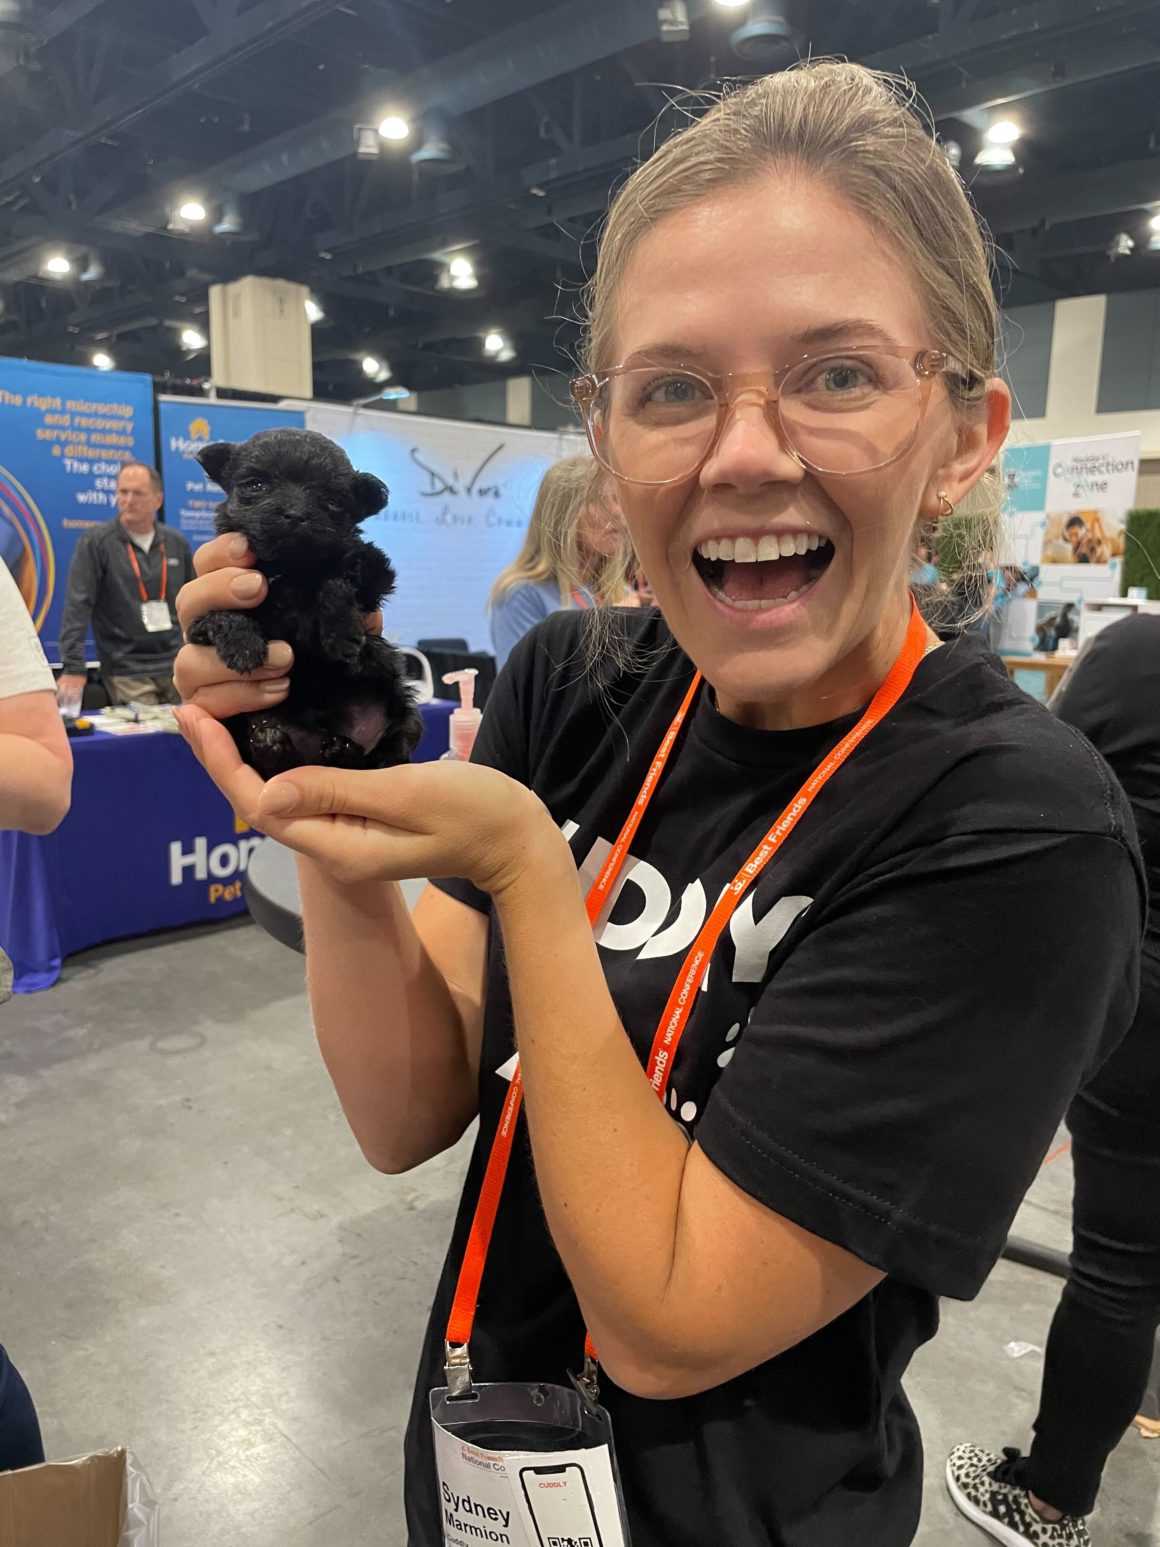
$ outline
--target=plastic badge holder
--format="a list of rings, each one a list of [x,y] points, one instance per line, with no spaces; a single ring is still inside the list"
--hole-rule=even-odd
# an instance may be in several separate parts
[[[463,1396],[453,1396],[450,1388],[436,1389],[430,1397],[444,1547],[477,1547],[480,1542],[510,1547],[629,1547],[630,1539],[608,1413],[577,1390],[556,1385],[503,1383],[468,1386]]]

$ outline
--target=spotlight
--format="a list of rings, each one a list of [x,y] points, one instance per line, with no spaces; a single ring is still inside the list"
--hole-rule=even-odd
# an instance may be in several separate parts
[[[950,166],[956,171],[960,168],[962,161],[962,146],[958,141],[951,139],[939,141]]]
[[[68,257],[61,252],[48,257],[44,264],[43,272],[48,275],[62,277],[69,275],[72,271],[72,264]]]
[[[109,371],[115,369],[115,361],[109,354],[103,351],[95,351],[91,358],[93,367],[101,371]]]
[[[468,279],[474,277],[474,268],[472,262],[464,256],[458,256],[451,259],[448,266],[449,272],[453,279]]]
[[[378,127],[378,133],[384,140],[400,142],[409,138],[411,131],[410,125],[405,118],[397,114],[389,114],[383,118]]]
[[[321,306],[311,297],[307,297],[304,302],[304,309],[308,320],[311,325],[315,324],[324,319],[325,314]]]
[[[188,350],[196,352],[203,350],[207,345],[207,338],[195,327],[189,326],[182,329],[180,339],[182,346]]]
[[[487,333],[483,342],[483,347],[486,353],[497,355],[504,350],[506,341],[501,333],[493,330]]]
[[[184,201],[177,207],[177,215],[180,220],[193,224],[204,222],[207,217],[207,211],[203,203],[196,199],[192,198]]]
[[[1014,168],[1016,164],[1016,155],[1009,145],[1001,144],[985,144],[978,152],[975,158],[975,166],[986,171],[1002,171]]]
[[[1151,217],[1149,224],[1151,229],[1156,232],[1160,232],[1160,212]]]
[[[716,3],[723,9],[733,10],[743,8],[750,0],[716,0]]]
[[[391,367],[387,362],[372,354],[368,354],[362,357],[361,366],[363,373],[370,379],[378,381],[386,380],[391,374]]]
[[[373,125],[355,125],[354,130],[356,158],[368,160],[379,158],[381,150],[381,142],[377,127]]]
[[[1129,256],[1134,252],[1136,245],[1130,234],[1124,231],[1120,231],[1114,237],[1106,250],[1108,258],[1114,261],[1119,258]]]
[[[989,144],[999,146],[1011,146],[1021,137],[1022,131],[1012,120],[997,120],[986,131],[984,137]]]

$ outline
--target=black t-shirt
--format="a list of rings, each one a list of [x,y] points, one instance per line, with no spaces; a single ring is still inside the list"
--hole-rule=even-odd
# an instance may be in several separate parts
[[[722,1172],[767,1207],[883,1270],[888,1277],[848,1313],[785,1354],[715,1389],[677,1402],[645,1402],[602,1380],[602,1397],[612,1416],[634,1547],[849,1547],[901,1547],[912,1540],[920,1511],[922,1447],[900,1380],[913,1352],[937,1330],[937,1296],[973,1297],[986,1277],[1073,1092],[1124,1031],[1133,1010],[1143,891],[1126,805],[1106,766],[1084,739],[1022,694],[979,643],[963,638],[928,655],[900,705],[831,780],[733,916],[673,1064],[668,1107]],[[770,823],[853,720],[783,733],[752,730],[721,717],[704,685],[636,838],[599,940],[601,959],[626,1031],[644,1063],[667,995],[699,924]],[[489,702],[474,756],[532,787],[564,829],[589,883],[620,827],[693,672],[656,612],[619,614],[641,664],[605,674],[597,694],[583,666],[583,615],[561,612],[518,645]],[[514,1149],[484,1278],[471,1353],[477,1380],[562,1380],[582,1359],[583,1320],[543,1219],[525,1128]],[[512,1011],[498,930],[492,928],[480,1084],[480,1132],[425,1341],[405,1453],[410,1547],[441,1543],[427,1392],[441,1384],[446,1317],[513,1058]],[[488,899],[463,882],[441,883],[449,894],[486,911]],[[1073,948],[1076,910],[1084,915],[1084,950]]]

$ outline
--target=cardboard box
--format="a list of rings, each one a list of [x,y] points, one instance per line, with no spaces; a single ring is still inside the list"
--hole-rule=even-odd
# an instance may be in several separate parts
[[[50,1463],[13,1472],[0,1473],[0,1547],[152,1547],[156,1542],[156,1503],[142,1474],[124,1449],[96,1453],[70,1461]]]

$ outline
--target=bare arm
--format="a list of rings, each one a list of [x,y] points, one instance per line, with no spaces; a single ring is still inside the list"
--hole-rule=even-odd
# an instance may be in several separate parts
[[[400,888],[393,882],[339,883],[316,861],[300,856],[298,862],[307,950],[307,986],[320,1048],[351,1129],[372,1166],[392,1174],[408,1170],[454,1144],[476,1114],[488,923],[484,915],[429,887],[410,918]]]
[[[42,835],[55,829],[68,811],[71,793],[72,757],[53,691],[39,690],[0,699],[0,827]]]

